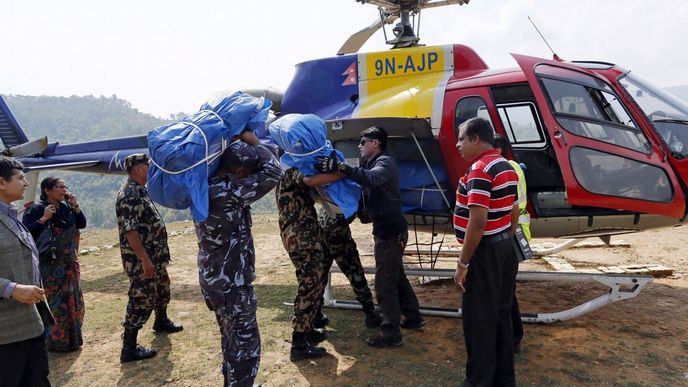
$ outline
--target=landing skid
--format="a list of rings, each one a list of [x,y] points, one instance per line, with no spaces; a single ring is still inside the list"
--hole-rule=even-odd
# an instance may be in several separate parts
[[[609,288],[606,293],[572,308],[558,312],[544,313],[521,313],[522,322],[533,323],[543,323],[548,324],[572,319],[599,309],[611,303],[636,297],[643,288],[654,279],[650,276],[640,276],[609,274],[581,273],[536,272],[527,271],[518,273],[517,280],[534,281],[579,282],[593,282],[604,285]],[[324,306],[328,307],[353,310],[361,310],[362,306],[358,302],[349,300],[338,300],[332,296],[331,277],[332,272],[341,272],[338,267],[333,267],[324,294]],[[424,276],[446,278],[453,278],[455,270],[443,269],[430,269],[406,268],[405,271],[408,276]],[[456,309],[421,306],[420,311],[423,315],[431,316],[461,318],[462,314],[461,308]],[[374,273],[375,268],[364,268],[365,272],[369,274]]]
[[[545,256],[558,253],[559,252],[567,249],[577,244],[586,238],[578,238],[576,239],[569,239],[562,242],[550,248],[533,248],[533,254],[536,256]]]

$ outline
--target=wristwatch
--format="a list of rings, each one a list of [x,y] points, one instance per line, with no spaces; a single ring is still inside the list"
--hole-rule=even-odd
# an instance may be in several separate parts
[[[458,267],[459,267],[466,270],[469,268],[470,263],[464,263],[459,259],[457,262]]]
[[[338,171],[343,173],[347,170],[348,166],[345,162],[339,162],[338,165]]]

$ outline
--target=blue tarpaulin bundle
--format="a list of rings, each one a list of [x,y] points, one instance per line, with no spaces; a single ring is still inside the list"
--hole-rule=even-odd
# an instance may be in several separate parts
[[[295,167],[306,176],[318,174],[313,165],[317,156],[329,156],[334,149],[326,138],[326,126],[323,120],[316,115],[308,114],[288,114],[272,122],[269,127],[270,134],[274,142],[285,152],[280,159],[283,168]],[[361,193],[361,187],[350,179],[343,179],[327,185],[324,189],[329,198],[336,206],[340,208],[344,216],[348,218],[356,213]],[[336,151],[338,158],[344,160],[343,153]]]
[[[421,162],[407,161],[399,161],[398,163],[400,178],[400,188],[402,204],[402,212],[407,213],[411,212],[418,213],[440,213],[444,214],[453,210],[454,197],[448,181],[448,175],[445,167],[441,164],[431,164],[432,174],[430,173],[426,164]]]
[[[148,144],[151,161],[148,177],[148,191],[152,200],[166,207],[178,209],[190,208],[194,220],[204,222],[208,215],[208,177],[216,173],[220,156],[235,136],[240,134],[244,129],[253,130],[264,130],[271,102],[262,98],[257,98],[241,92],[219,94],[202,106],[200,111],[184,118],[180,121],[157,128],[148,134]]]

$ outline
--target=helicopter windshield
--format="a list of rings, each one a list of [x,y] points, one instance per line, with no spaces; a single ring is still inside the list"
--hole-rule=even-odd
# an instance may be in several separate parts
[[[688,104],[669,93],[655,86],[628,72],[620,77],[618,81],[628,92],[637,103],[652,123],[671,152],[673,157],[680,159],[688,157]]]

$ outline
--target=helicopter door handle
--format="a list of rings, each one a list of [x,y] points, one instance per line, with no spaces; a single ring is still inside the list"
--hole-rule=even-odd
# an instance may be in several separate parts
[[[557,130],[554,134],[554,137],[557,142],[557,145],[562,146],[560,142],[563,141],[564,146],[567,146],[567,142],[564,135],[561,131]]]

